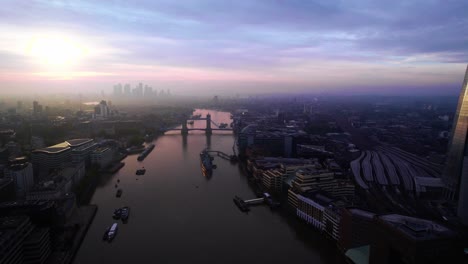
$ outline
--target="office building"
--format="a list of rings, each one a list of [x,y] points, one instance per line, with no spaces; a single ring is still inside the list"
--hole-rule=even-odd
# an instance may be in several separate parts
[[[269,191],[280,193],[282,190],[283,182],[286,177],[286,174],[284,170],[278,169],[274,169],[270,170],[267,170],[263,172],[262,177],[262,183],[265,188]]]
[[[5,172],[5,176],[14,180],[15,186],[16,197],[21,198],[28,194],[32,187],[33,187],[34,183],[33,165],[28,162],[22,163],[17,163],[9,165]]]
[[[123,93],[122,84],[119,83],[119,84],[114,85],[114,96],[118,96],[117,97],[122,95]]]
[[[35,263],[42,264],[47,260],[51,253],[51,242],[49,228],[35,228],[25,240],[23,243],[23,263]]]
[[[124,95],[126,96],[130,96],[131,94],[131,88],[130,84],[125,84],[124,89]]]
[[[43,106],[39,104],[39,102],[38,101],[34,101],[33,104],[33,113],[34,115],[38,115],[42,113],[43,109]]]
[[[433,221],[412,217],[395,214],[375,216],[373,228],[367,231],[372,233],[370,247],[369,264],[386,264],[401,263],[412,264],[461,263],[460,261],[463,256],[463,248],[460,242],[458,234],[450,229]]]
[[[102,100],[99,104],[95,106],[94,113],[95,120],[96,119],[103,119],[108,118],[110,114],[110,110],[108,106],[106,101]]]
[[[305,168],[301,169],[296,172],[296,176],[292,183],[294,189],[301,193],[306,192],[310,190],[322,190],[330,193],[333,189],[335,184],[334,173],[327,170],[319,170],[309,167],[311,168]]]
[[[80,147],[86,146],[93,143],[93,139],[73,139],[48,147],[34,150],[31,155],[34,171],[35,176],[48,175],[51,170],[57,169],[64,168],[67,162],[71,162],[73,150],[77,149],[76,155],[80,155]]]
[[[329,237],[334,240],[338,240],[340,236],[339,229],[340,231],[341,211],[342,203],[332,198],[324,192],[316,191],[296,195],[298,204],[296,211],[296,215]]]
[[[450,199],[458,202],[458,215],[464,224],[468,226],[468,154],[467,143],[468,121],[468,98],[466,95],[468,83],[468,67],[467,67],[463,84],[459,98],[458,104],[454,120],[447,158],[446,168],[444,172],[443,178],[447,187],[446,196]]]
[[[145,97],[149,97],[153,96],[153,88],[148,86],[149,85],[145,85],[144,90],[144,95]]]
[[[37,263],[41,264],[45,262],[50,255],[51,251],[50,233],[48,228],[38,228],[33,224],[28,216],[23,215],[0,218],[0,263],[10,263],[14,264],[27,263]]]
[[[71,151],[71,155],[72,161],[75,164],[84,162],[84,163],[89,165],[91,160],[90,159],[91,154],[98,146],[99,145],[92,140],[88,142],[75,148]]]
[[[105,168],[109,166],[112,163],[114,155],[114,151],[110,148],[105,147],[101,148],[98,148],[94,150],[91,154],[91,164],[93,164],[97,165],[101,168]]]
[[[16,199],[16,188],[15,183],[13,179],[9,177],[5,178],[4,176],[4,178],[0,178],[0,203],[8,201],[12,201]]]
[[[340,234],[338,244],[343,250],[365,246],[370,244],[371,236],[372,235],[370,231],[372,227],[375,214],[367,211],[356,208],[343,208],[341,214],[341,219]]]

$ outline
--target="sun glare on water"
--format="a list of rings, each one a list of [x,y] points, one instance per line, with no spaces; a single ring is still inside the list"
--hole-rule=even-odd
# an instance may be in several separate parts
[[[87,52],[86,48],[74,41],[67,37],[47,35],[34,37],[30,42],[27,50],[30,55],[38,60],[38,62],[44,66],[47,66],[57,68],[65,67],[73,65],[79,62],[79,61]]]

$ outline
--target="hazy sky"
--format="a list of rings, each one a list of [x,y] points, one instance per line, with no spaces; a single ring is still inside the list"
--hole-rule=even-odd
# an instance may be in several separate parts
[[[211,89],[216,93],[228,92],[233,93],[272,92],[279,91],[349,93],[357,92],[386,93],[457,93],[460,89],[468,57],[468,0],[417,0],[411,1],[355,0],[351,1],[339,0],[274,0],[198,1],[194,0],[130,1],[62,1],[46,0],[40,1],[2,0],[0,7],[0,92],[80,92],[110,90],[115,83],[130,83],[134,86],[141,81],[157,88],[170,88],[176,93],[191,91],[205,93]]]

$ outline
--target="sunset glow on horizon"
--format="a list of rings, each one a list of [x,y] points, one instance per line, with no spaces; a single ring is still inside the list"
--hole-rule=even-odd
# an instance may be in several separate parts
[[[109,89],[116,83],[146,82],[155,87],[172,87],[174,91],[204,93],[214,89],[227,92],[264,93],[283,91],[300,92],[354,92],[386,94],[402,93],[458,94],[468,58],[468,1],[416,1],[396,3],[392,1],[301,1],[297,0],[281,2],[263,1],[237,1],[229,3],[208,0],[112,2],[102,1],[39,1],[4,1],[0,7],[2,17],[0,25],[0,80],[4,84],[0,92],[27,92],[46,88],[52,92],[94,92]]]

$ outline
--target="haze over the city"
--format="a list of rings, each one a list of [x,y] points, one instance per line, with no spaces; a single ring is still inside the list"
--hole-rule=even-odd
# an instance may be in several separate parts
[[[109,91],[115,83],[147,83],[156,88],[169,88],[178,93],[191,94],[228,93],[319,92],[346,94],[362,93],[381,94],[440,94],[455,95],[459,93],[468,56],[468,1],[463,1],[362,1],[250,1],[135,1],[15,1],[2,1],[0,8],[0,79],[2,86],[0,93],[68,93]]]

